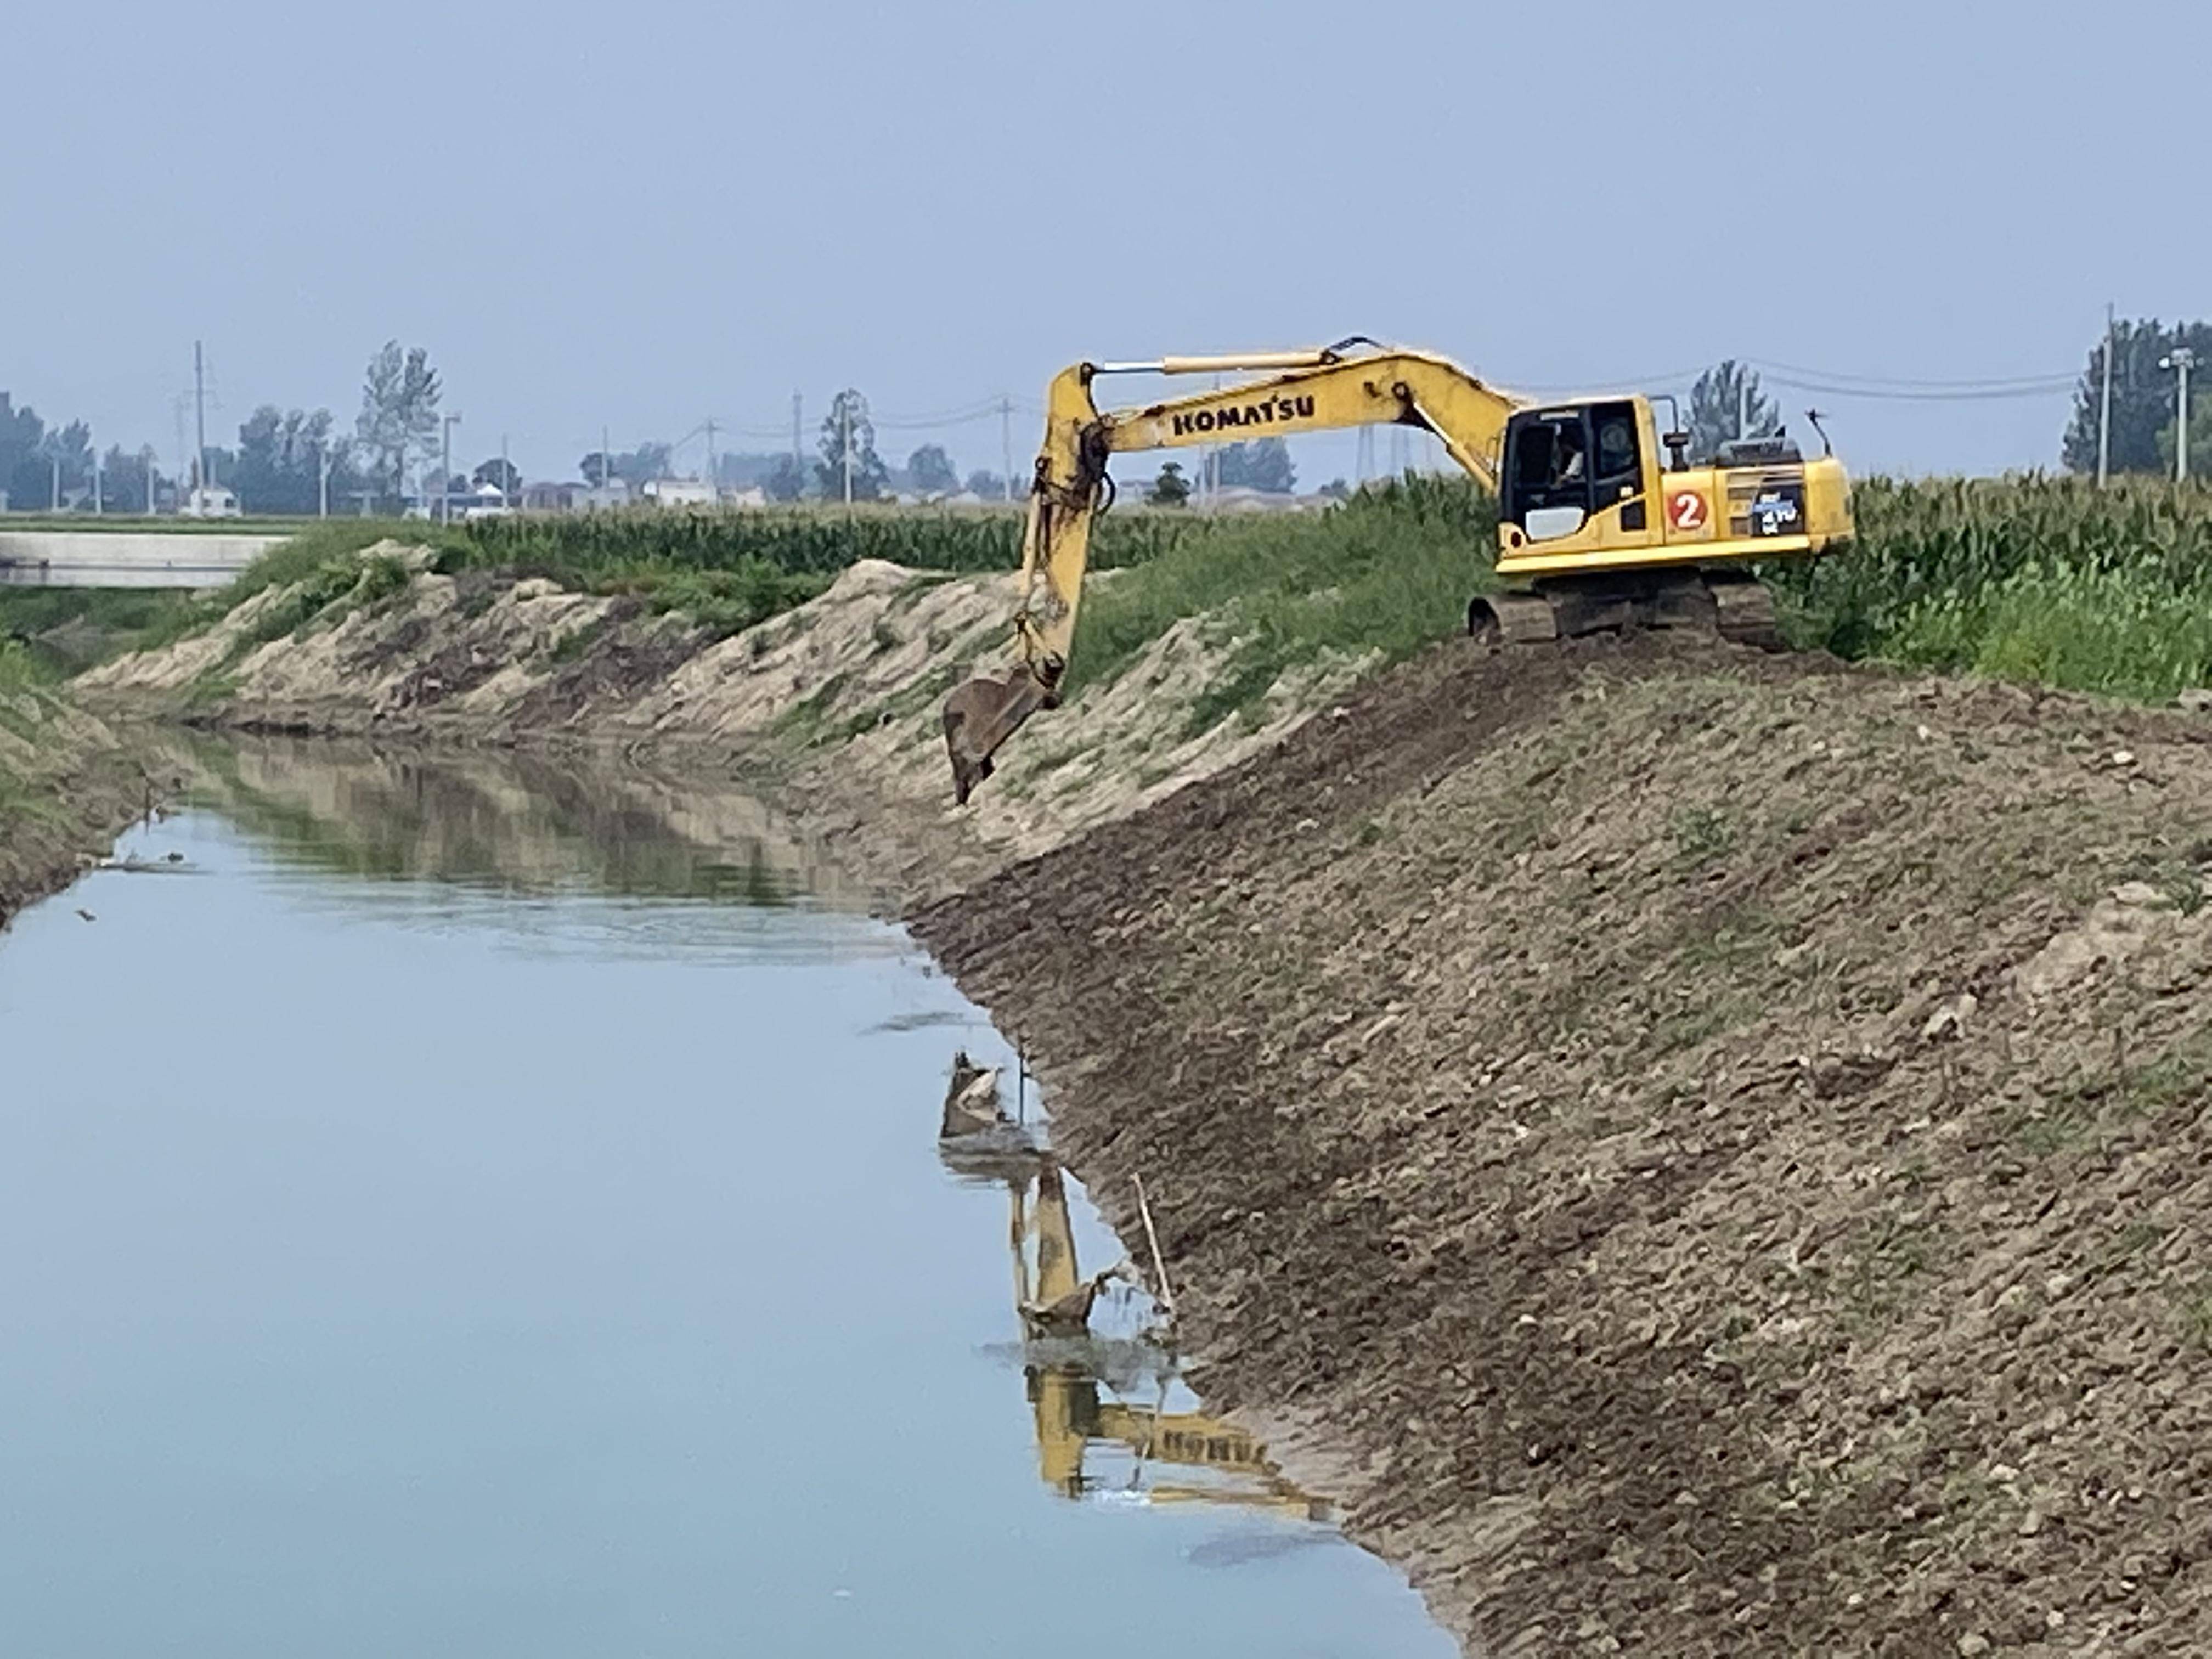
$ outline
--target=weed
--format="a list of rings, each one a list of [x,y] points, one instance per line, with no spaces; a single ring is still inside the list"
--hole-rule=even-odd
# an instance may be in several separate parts
[[[1674,813],[1672,828],[1679,857],[1687,865],[1699,866],[1725,854],[1735,845],[1735,830],[1727,819],[1713,808],[1686,807]]]
[[[565,665],[581,660],[606,630],[608,619],[599,617],[562,635],[547,653],[550,662],[558,665]]]

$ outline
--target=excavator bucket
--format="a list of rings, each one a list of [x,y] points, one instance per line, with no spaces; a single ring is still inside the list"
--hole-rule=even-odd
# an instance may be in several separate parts
[[[1047,689],[1027,666],[1015,667],[1003,680],[985,677],[969,680],[952,691],[943,707],[943,721],[957,801],[964,805],[976,785],[993,774],[993,753],[1031,714],[1050,700]]]

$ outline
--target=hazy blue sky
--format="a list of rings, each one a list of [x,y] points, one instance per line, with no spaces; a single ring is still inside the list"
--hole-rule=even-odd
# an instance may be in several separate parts
[[[859,384],[884,416],[955,410],[1006,390],[1030,398],[1070,358],[1284,345],[1361,331],[1446,350],[1507,385],[1652,384],[1729,353],[1861,375],[1977,380],[2076,368],[2113,299],[2126,315],[2212,313],[2212,220],[2193,178],[2212,13],[2203,0],[1742,5],[1344,3],[768,5],[397,0],[369,9],[212,1],[198,6],[27,7],[10,20],[8,113],[23,149],[0,188],[9,235],[0,385],[49,416],[86,415],[101,441],[174,450],[173,404],[201,335],[216,368],[223,436],[258,402],[330,406],[350,422],[364,360],[388,336],[430,347],[473,460],[508,433],[527,471],[565,474],[606,423],[618,443],[679,436],[703,417],[781,430],[799,388],[814,419],[837,386]],[[1839,448],[1858,468],[1994,469],[2054,462],[2066,398],[1921,404],[1821,397]],[[963,465],[999,465],[996,421],[939,433],[884,431],[889,454],[935,434]]]

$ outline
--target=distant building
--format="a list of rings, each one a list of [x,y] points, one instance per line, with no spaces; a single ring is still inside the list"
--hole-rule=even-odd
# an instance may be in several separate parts
[[[230,489],[217,484],[192,487],[179,510],[180,516],[205,519],[240,517],[240,510],[237,497]]]
[[[623,479],[614,478],[599,484],[579,484],[573,487],[571,510],[583,511],[618,509],[630,505],[633,498],[629,485]]]
[[[487,482],[475,485],[466,495],[454,497],[450,503],[450,510],[453,516],[466,520],[507,516],[514,510],[507,500],[507,493],[493,483]]]
[[[714,485],[702,481],[661,478],[646,481],[640,493],[645,501],[664,507],[711,507],[716,504],[717,494]]]
[[[525,483],[521,486],[518,505],[525,513],[561,513],[576,510],[575,495],[589,487],[580,483],[542,481]]]

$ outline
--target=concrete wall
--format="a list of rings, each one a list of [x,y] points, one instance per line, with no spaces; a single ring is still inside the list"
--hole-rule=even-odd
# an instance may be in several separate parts
[[[0,585],[205,587],[224,584],[283,536],[272,534],[0,530]]]

